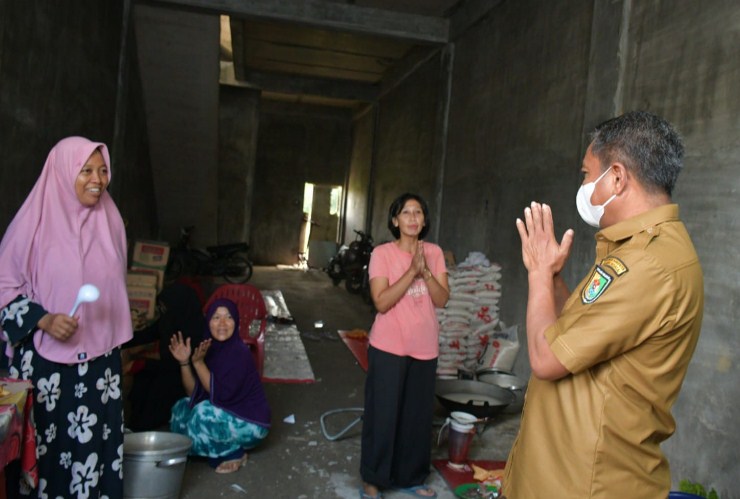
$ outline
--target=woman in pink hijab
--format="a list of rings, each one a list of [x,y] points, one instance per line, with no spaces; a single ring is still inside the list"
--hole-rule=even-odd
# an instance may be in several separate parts
[[[127,251],[124,227],[120,214],[106,189],[111,178],[109,153],[106,146],[81,137],[70,137],[62,140],[51,150],[38,180],[8,228],[0,245],[0,308],[0,322],[11,359],[10,376],[31,380],[34,386],[34,417],[37,435],[38,475],[38,497],[98,497],[119,498],[123,496],[122,475],[123,436],[120,345],[133,337],[125,282]],[[70,316],[80,285],[89,283],[98,287],[101,295],[96,302],[83,304]]]

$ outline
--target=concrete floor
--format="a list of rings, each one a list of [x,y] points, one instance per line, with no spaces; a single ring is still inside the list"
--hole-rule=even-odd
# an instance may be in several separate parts
[[[318,270],[282,270],[272,267],[257,267],[250,283],[263,290],[280,290],[301,333],[311,333],[316,320],[324,321],[324,333],[302,338],[316,378],[316,383],[306,384],[266,383],[266,392],[272,408],[273,422],[271,432],[264,444],[250,453],[247,465],[239,471],[228,475],[218,475],[202,460],[191,458],[187,465],[181,491],[181,499],[196,499],[222,497],[303,498],[356,498],[361,481],[358,474],[361,424],[357,425],[340,440],[328,441],[321,432],[320,417],[326,411],[344,407],[362,407],[364,372],[346,347],[335,334],[336,330],[362,329],[369,330],[373,319],[368,305],[364,304],[359,296],[349,294],[342,285],[334,287],[326,274]],[[518,415],[501,415],[488,423],[482,433],[474,438],[470,453],[472,459],[505,460],[518,427]],[[454,498],[453,494],[436,471],[432,470],[428,483],[437,490],[439,499]],[[355,418],[356,414],[334,416],[329,422],[328,432],[335,433]],[[446,458],[447,450],[444,441],[441,447],[433,446],[434,458]],[[439,405],[434,414],[440,425],[447,412]],[[410,496],[387,491],[384,496],[391,499]],[[284,423],[285,417],[295,416],[295,424]],[[431,438],[436,438],[437,427]]]

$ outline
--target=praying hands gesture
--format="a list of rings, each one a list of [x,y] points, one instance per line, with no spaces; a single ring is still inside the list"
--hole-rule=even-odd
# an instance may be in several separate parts
[[[544,333],[556,321],[568,294],[567,288],[560,273],[570,254],[574,233],[571,228],[566,231],[560,243],[555,238],[551,208],[547,205],[533,202],[524,211],[524,221],[517,219],[516,224],[522,243],[522,254],[523,262],[528,271],[528,281],[529,287],[526,318],[529,360],[533,373],[537,378],[551,380],[558,379],[568,374],[567,370],[553,354]]]
[[[568,259],[573,241],[574,233],[572,229],[567,229],[559,245],[555,237],[552,213],[549,205],[532,202],[530,207],[524,209],[524,221],[517,219],[516,224],[522,243],[522,251],[523,263],[529,272],[549,272],[550,277],[559,274]]]
[[[424,277],[423,274],[426,269],[426,264],[424,252],[423,241],[418,241],[415,248],[415,252],[412,257],[411,268],[415,271],[414,273],[416,277]]]

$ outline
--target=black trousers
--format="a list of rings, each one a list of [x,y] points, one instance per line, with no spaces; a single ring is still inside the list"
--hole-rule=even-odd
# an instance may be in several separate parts
[[[423,484],[430,473],[433,411],[434,407],[434,394],[437,359],[423,360],[393,355],[370,346],[368,352],[369,364],[365,387],[365,405],[363,423],[360,471],[363,481],[381,488],[404,488]]]

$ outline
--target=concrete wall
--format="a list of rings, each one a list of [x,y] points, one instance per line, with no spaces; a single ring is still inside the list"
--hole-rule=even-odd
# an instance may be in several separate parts
[[[112,157],[112,181],[109,188],[124,218],[129,220],[129,237],[151,237],[157,226],[148,215],[155,210],[139,77],[136,65],[136,46],[131,32],[130,1],[98,2],[94,0],[83,0],[73,3],[41,2],[30,8],[24,2],[0,1],[0,141],[0,231],[4,231],[35,182],[51,147],[59,140],[69,135],[80,135],[107,143]]]
[[[740,316],[737,305],[740,301],[740,252],[735,248],[740,226],[737,202],[740,185],[740,100],[736,97],[740,82],[740,61],[737,56],[740,20],[740,3],[728,1],[713,0],[705,2],[632,2],[626,12],[629,21],[624,79],[624,108],[649,108],[671,120],[684,135],[687,153],[684,170],[679,178],[674,198],[680,204],[682,216],[692,236],[704,269],[706,299],[702,334],[683,389],[674,410],[679,425],[676,435],[665,445],[675,477],[692,477],[714,486],[722,497],[738,497],[737,479],[740,475],[738,424],[740,420],[740,398],[739,369],[740,339],[736,331]]]
[[[583,108],[591,21],[589,2],[504,2],[491,16],[457,41],[450,111],[440,239],[444,247],[452,250],[459,262],[472,251],[480,251],[503,266],[501,317],[507,324],[524,323],[527,291],[526,272],[521,262],[519,239],[514,222],[533,199],[552,205],[558,234],[570,227],[577,229],[578,241],[586,240],[590,250],[593,232],[578,220],[575,204],[581,160]],[[527,374],[526,355],[520,355],[520,368]],[[569,267],[570,282],[576,281]],[[578,266],[581,271],[588,264],[584,262]]]
[[[250,254],[253,261],[259,264],[294,264],[298,262],[298,247],[303,211],[304,186],[306,182],[317,184],[345,185],[350,156],[351,140],[351,114],[344,110],[328,110],[312,106],[271,102],[263,102],[261,106],[256,164],[254,202],[252,207],[251,246]]]
[[[370,229],[376,243],[394,239],[387,227],[388,208],[394,199],[405,192],[412,192],[420,195],[433,207],[437,174],[434,164],[433,155],[437,122],[437,103],[441,68],[439,58],[435,57],[422,66],[393,91],[380,101],[376,131],[372,178],[372,219]],[[432,224],[438,224],[440,215],[432,211],[430,218]]]

